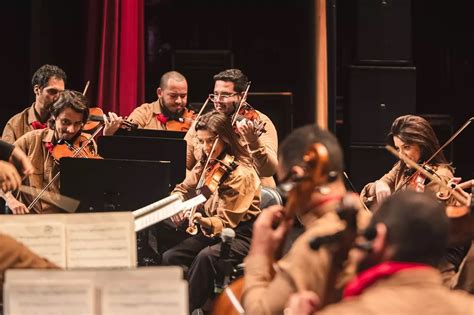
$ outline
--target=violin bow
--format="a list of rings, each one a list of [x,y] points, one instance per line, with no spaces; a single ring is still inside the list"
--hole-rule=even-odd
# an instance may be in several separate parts
[[[204,181],[206,170],[208,166],[214,151],[219,139],[219,136],[217,136],[211,148],[210,152],[208,156],[202,172],[199,179],[198,183],[196,187],[196,191],[200,190],[204,185]],[[195,207],[192,207],[189,213],[189,225],[186,231],[190,234],[196,233],[197,231],[195,228],[195,223],[191,221],[192,218],[196,212],[197,206],[193,206]]]
[[[202,113],[207,106],[208,103],[210,99],[209,96],[208,96],[206,100],[202,106],[195,119],[195,121],[199,121],[198,120],[202,114]]]
[[[421,166],[422,167],[423,167],[427,164],[435,157],[461,133],[474,119],[474,117],[471,117],[441,146],[437,151],[433,153],[431,157],[424,162]],[[399,186],[400,188],[405,186],[412,179],[416,173],[413,173],[409,178],[404,181],[402,185]]]
[[[82,94],[85,96],[88,90],[90,83],[89,79],[86,83],[85,87]]]
[[[50,181],[38,194],[26,209],[31,210],[42,197],[42,196],[46,191],[58,177],[60,175],[60,171],[59,170],[56,174]],[[74,153],[72,157],[77,157],[82,151],[93,139],[103,127],[103,123],[91,136],[88,140],[84,142],[80,148],[76,151]]]
[[[242,106],[246,101],[249,89],[250,89],[251,82],[250,80],[247,84],[246,88],[242,97],[240,101],[239,105],[236,110],[232,119],[232,123],[230,124],[234,125],[237,119],[238,115],[239,112]]]
[[[441,180],[429,172],[412,160],[406,156],[401,153],[399,153],[396,149],[389,145],[386,145],[385,148],[391,153],[398,158],[402,160],[409,166],[415,169],[421,173],[432,181],[437,183],[449,190],[451,190],[452,194],[458,202],[464,205],[467,205],[468,201],[465,196],[461,195],[458,191],[454,190]]]

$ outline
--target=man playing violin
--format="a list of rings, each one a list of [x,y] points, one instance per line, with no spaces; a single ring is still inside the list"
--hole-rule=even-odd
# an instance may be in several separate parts
[[[186,108],[187,100],[188,87],[186,79],[183,75],[175,71],[166,72],[161,78],[159,87],[157,89],[157,95],[158,99],[152,103],[145,103],[133,110],[127,120],[137,124],[139,128],[161,130],[187,131],[192,123],[194,113]],[[118,129],[123,119],[115,114],[108,116],[109,120],[104,129],[104,135],[113,135]],[[182,122],[182,124],[171,124],[170,121]],[[170,125],[179,126],[175,129],[169,127]]]
[[[443,257],[448,241],[449,224],[444,207],[431,196],[425,193],[416,193],[412,191],[405,191],[398,194],[388,197],[382,204],[371,220],[370,226],[375,232],[375,238],[370,241],[372,250],[361,254],[358,266],[359,276],[349,283],[345,289],[343,301],[324,308],[316,313],[322,315],[335,315],[414,314],[440,314],[465,315],[472,314],[474,310],[474,297],[462,291],[450,291],[442,285],[441,277],[436,267]],[[313,314],[318,307],[318,297],[311,292],[305,291],[291,297],[287,313],[300,315]]]
[[[15,142],[15,146],[22,150],[29,157],[34,168],[33,174],[26,178],[24,184],[39,189],[45,187],[59,171],[58,161],[60,157],[53,157],[54,147],[64,142],[73,143],[81,134],[82,128],[88,118],[89,110],[86,97],[77,91],[65,90],[60,93],[56,102],[51,106],[51,116],[48,122],[48,128],[44,129],[35,130],[24,135]],[[20,192],[18,201],[10,191],[6,195],[7,205],[14,214],[26,214],[31,212],[27,207],[32,201],[32,196]],[[43,201],[38,201],[31,210],[36,213],[55,213],[60,211],[60,209],[50,204]],[[55,193],[59,193],[59,177],[51,185],[48,191]],[[93,142],[87,149],[92,155],[96,155]]]
[[[195,212],[189,220],[184,214],[177,215],[171,219],[178,227],[181,222],[198,223],[200,231],[163,253],[162,262],[166,265],[181,265],[188,269],[186,277],[189,283],[189,309],[193,310],[202,306],[212,294],[215,276],[218,271],[217,261],[219,257],[221,242],[219,236],[224,228],[231,228],[235,230],[236,236],[232,243],[229,257],[234,265],[240,263],[247,253],[252,233],[252,225],[255,219],[260,212],[260,181],[252,165],[247,151],[237,144],[237,137],[229,121],[225,115],[216,111],[212,111],[201,116],[194,126],[197,138],[203,150],[202,158],[187,175],[184,181],[176,186],[172,193],[187,196],[195,193],[201,175],[204,171],[204,183],[216,182],[220,183],[213,192],[209,185],[210,195],[205,204],[202,212]],[[227,170],[221,178],[215,178],[215,166],[221,166]],[[208,155],[210,167],[204,168]],[[229,159],[234,159],[232,164],[225,161]],[[215,149],[210,152],[215,142]]]
[[[237,123],[236,128],[240,136],[239,143],[248,150],[252,158],[254,166],[261,179],[263,186],[269,186],[274,187],[275,183],[272,176],[276,173],[277,163],[278,138],[276,128],[269,118],[261,112],[254,110],[259,117],[259,122],[244,119]],[[219,73],[214,76],[215,85],[213,94],[209,95],[211,101],[213,102],[215,109],[223,113],[230,119],[232,119],[238,107],[248,83],[248,78],[238,69],[229,69]],[[186,168],[190,171],[200,158],[201,150],[199,144],[196,140],[195,133],[192,127],[185,136],[187,143],[187,151]],[[264,125],[266,130],[263,133],[256,128],[257,125]]]
[[[32,130],[45,128],[50,115],[50,108],[54,102],[58,99],[60,91],[64,90],[67,78],[66,73],[60,68],[54,65],[47,64],[40,67],[34,74],[32,78],[32,86],[35,97],[35,101],[30,107],[15,115],[8,121],[3,131],[2,138],[5,142],[13,143],[24,134]]]
[[[303,184],[320,172],[319,183],[314,187],[309,187],[304,195],[300,194],[294,195],[289,203],[293,204],[294,213],[288,213],[288,209],[278,206],[273,206],[264,210],[255,222],[251,246],[245,264],[244,290],[242,300],[246,314],[282,314],[287,300],[291,294],[302,289],[312,291],[323,299],[328,281],[328,275],[332,266],[333,253],[325,246],[313,251],[308,244],[314,237],[328,235],[340,231],[344,228],[344,224],[336,213],[342,197],[347,193],[342,175],[343,169],[343,158],[342,151],[335,136],[315,125],[308,125],[294,130],[281,144],[278,157],[279,161],[277,175],[281,183],[287,183],[297,191],[299,183]],[[290,227],[293,215],[297,216],[305,228],[304,232],[296,239],[288,252],[279,260],[276,256]],[[344,264],[343,272],[338,275],[336,283],[338,292],[342,290],[342,286],[355,274],[355,263],[352,250]],[[307,164],[303,158],[314,144],[322,145],[327,151],[326,157]],[[364,229],[368,223],[371,214],[364,210],[360,210],[357,215],[358,227]]]

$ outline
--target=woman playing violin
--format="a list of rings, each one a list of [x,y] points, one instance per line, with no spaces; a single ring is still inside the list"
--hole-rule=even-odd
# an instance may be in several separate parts
[[[422,117],[411,115],[405,115],[398,118],[393,122],[389,136],[392,143],[398,151],[408,157],[409,159],[421,164],[431,158],[430,162],[425,166],[433,175],[446,184],[453,178],[453,168],[444,155],[442,151],[433,156],[440,146],[434,131],[428,122]],[[372,206],[376,203],[379,203],[389,195],[397,191],[409,189],[421,192],[424,191],[430,191],[434,193],[442,192],[446,196],[448,189],[438,183],[432,182],[421,174],[416,172],[408,166],[402,161],[398,161],[391,170],[376,182],[367,184],[363,189],[361,193],[361,199],[368,206]],[[447,254],[442,264],[439,268],[443,274],[444,281],[446,285],[451,287],[455,285],[454,280],[454,273],[457,272],[460,265],[470,247],[470,243],[463,246],[451,247],[447,249]],[[446,205],[454,205],[457,201],[452,197],[446,201]]]
[[[190,127],[194,119],[194,112],[186,108],[187,100],[188,87],[186,79],[183,75],[175,71],[165,73],[161,78],[159,87],[157,89],[157,95],[158,99],[152,103],[146,103],[134,109],[127,119],[127,120],[137,124],[139,128],[146,129],[181,131],[187,131]],[[117,131],[124,119],[115,115],[111,115],[104,129],[104,135],[112,135]]]
[[[412,115],[405,115],[398,118],[393,122],[389,136],[390,142],[398,151],[417,163],[423,163],[429,159],[440,147],[439,142],[434,131],[428,122],[423,117]],[[444,189],[438,184],[430,181],[421,174],[417,173],[402,161],[398,161],[390,171],[377,181],[367,184],[363,189],[361,193],[361,197],[364,203],[370,207],[381,201],[389,195],[399,190],[412,189],[418,191],[428,190],[436,193]],[[453,168],[444,156],[443,152],[439,152],[436,156],[434,156],[426,167],[431,172],[442,181],[446,183],[453,178]],[[454,203],[454,200],[449,200],[448,204]]]
[[[88,118],[89,112],[87,104],[87,99],[81,93],[70,90],[64,90],[60,94],[56,102],[52,105],[51,112],[51,116],[48,122],[48,128],[42,129],[34,130],[24,135],[15,142],[15,146],[22,150],[29,157],[34,168],[34,173],[27,177],[25,184],[40,189],[46,186],[56,174],[59,170],[59,166],[53,155],[54,149],[58,142],[74,142],[81,134],[82,128]],[[30,212],[27,207],[31,202],[34,197],[21,193],[20,192],[18,201],[10,192],[7,195],[7,205],[14,214],[25,214]],[[58,208],[43,201],[39,201],[32,209],[35,213],[53,213],[61,211]],[[59,194],[59,181],[55,180],[48,190]],[[97,155],[92,141],[87,151],[91,155]]]
[[[184,181],[176,186],[172,193],[187,196],[195,193],[201,173],[205,172],[205,184],[215,174],[211,171],[220,163],[226,164],[225,160],[230,156],[234,161],[223,167],[229,171],[224,177],[216,180],[221,183],[210,196],[205,204],[202,212],[196,212],[194,216],[189,218],[190,222],[196,222],[200,228],[200,232],[188,238],[163,254],[163,265],[180,265],[188,267],[187,279],[189,283],[189,309],[193,310],[203,305],[212,292],[216,265],[221,246],[219,235],[224,228],[233,228],[237,234],[232,244],[230,258],[233,263],[240,263],[247,253],[251,239],[253,222],[260,212],[260,180],[252,166],[249,155],[238,143],[237,138],[229,121],[225,115],[216,111],[212,111],[201,116],[195,125],[196,135],[203,149],[202,158],[187,175]],[[183,215],[173,217],[173,222],[178,225],[188,219]],[[210,158],[207,169],[203,170],[207,158]],[[213,151],[210,150],[217,138],[217,142]]]

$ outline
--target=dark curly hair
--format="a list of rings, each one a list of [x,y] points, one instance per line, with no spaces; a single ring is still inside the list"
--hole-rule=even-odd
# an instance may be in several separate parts
[[[233,82],[234,84],[234,90],[239,93],[244,92],[249,81],[247,77],[241,70],[237,69],[228,69],[217,74],[213,77],[214,81],[216,81],[221,80],[219,81]]]
[[[48,122],[51,129],[54,129],[54,118],[58,117],[59,115],[64,109],[69,108],[73,109],[75,112],[83,114],[83,123],[86,123],[89,117],[89,110],[88,101],[86,97],[82,93],[72,90],[65,90],[61,91],[58,99],[51,107],[51,117]]]
[[[33,88],[36,84],[40,88],[41,88],[45,87],[48,83],[49,79],[53,77],[63,80],[65,84],[67,80],[67,76],[66,74],[62,69],[57,66],[53,65],[46,64],[42,66],[34,73],[31,83]]]

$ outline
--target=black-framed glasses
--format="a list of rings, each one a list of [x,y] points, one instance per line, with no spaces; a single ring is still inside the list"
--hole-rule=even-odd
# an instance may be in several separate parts
[[[229,94],[209,94],[209,100],[213,102],[218,102],[219,100],[224,101],[225,101],[234,96],[240,94],[236,92],[235,93]]]

